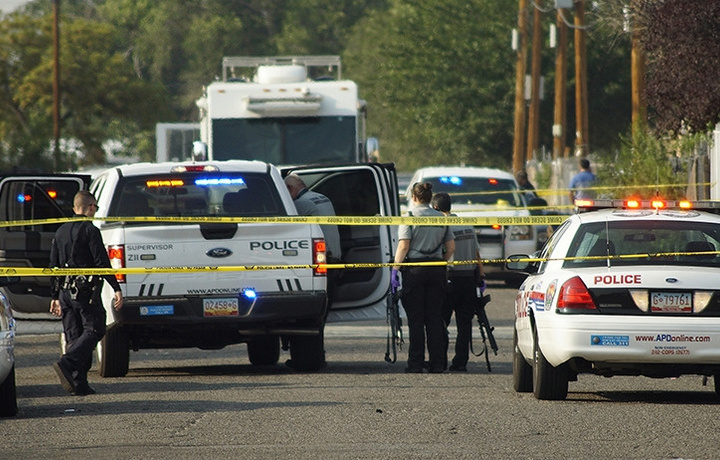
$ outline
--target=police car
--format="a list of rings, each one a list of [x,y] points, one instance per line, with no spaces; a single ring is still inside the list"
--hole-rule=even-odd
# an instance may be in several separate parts
[[[406,191],[406,197],[409,204],[412,193],[412,186],[419,182],[430,182],[433,186],[433,193],[446,192],[452,197],[452,212],[461,217],[525,217],[530,216],[525,196],[521,191],[513,175],[508,172],[492,168],[432,166],[419,169],[414,173]],[[502,278],[509,284],[518,285],[518,272],[506,272],[502,259],[511,254],[534,252],[537,248],[537,240],[536,229],[530,225],[509,225],[475,226],[475,230],[482,258],[492,261],[484,264],[485,272],[489,277]]]
[[[15,416],[18,410],[16,395],[14,348],[15,336],[15,322],[12,315],[9,302],[4,293],[0,290],[0,417]],[[6,277],[0,277],[0,285],[11,284],[11,279]]]
[[[515,392],[533,392],[537,399],[564,400],[568,392],[568,382],[577,380],[578,373],[591,373],[605,376],[624,375],[640,375],[652,377],[676,377],[686,373],[714,377],[715,393],[720,394],[720,216],[700,209],[718,207],[717,203],[670,202],[659,200],[598,200],[579,203],[581,212],[568,218],[557,230],[537,257],[533,259],[511,256],[507,268],[521,270],[529,274],[519,289],[515,304],[513,378]]]

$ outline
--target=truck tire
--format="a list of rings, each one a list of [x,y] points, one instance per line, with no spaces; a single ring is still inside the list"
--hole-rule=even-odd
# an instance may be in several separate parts
[[[127,374],[129,367],[129,343],[126,335],[121,327],[109,327],[104,337],[97,345],[97,359],[99,367],[99,372],[102,377],[122,377]]]
[[[294,370],[308,372],[314,372],[320,370],[325,366],[324,335],[322,329],[319,335],[315,336],[292,336],[290,339],[290,346],[291,366]]]
[[[16,394],[15,369],[14,365],[2,385],[0,383],[0,417],[9,417],[17,415],[18,410]]]
[[[247,343],[249,360],[253,366],[271,366],[277,364],[280,354],[280,339],[276,336],[268,336],[264,337],[260,337]]]

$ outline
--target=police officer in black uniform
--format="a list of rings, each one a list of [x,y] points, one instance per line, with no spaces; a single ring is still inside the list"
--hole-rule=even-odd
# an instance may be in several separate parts
[[[446,336],[446,327],[442,317],[442,307],[447,284],[446,265],[437,266],[407,266],[402,271],[402,303],[408,318],[409,337],[408,366],[404,371],[410,373],[422,373],[425,362],[425,333],[427,333],[427,344],[429,359],[429,373],[443,373],[447,367]],[[398,231],[398,246],[394,260],[396,264],[408,262],[447,261],[452,257],[455,247],[451,229],[447,226],[414,226],[400,225]],[[432,183],[414,183],[412,190],[412,208],[409,215],[421,216],[443,217],[442,213],[433,209],[429,206],[432,196]],[[392,287],[395,291],[401,286],[398,272],[399,266],[394,266],[391,276]]]
[[[451,226],[455,243],[454,261],[477,261],[472,264],[450,265],[448,269],[448,278],[449,288],[443,308],[443,316],[445,324],[449,326],[451,317],[454,310],[457,332],[455,347],[455,354],[449,367],[449,371],[460,372],[466,372],[469,358],[469,346],[472,339],[472,321],[477,303],[476,288],[480,287],[484,292],[484,274],[475,229],[469,225]],[[455,216],[451,211],[451,198],[449,194],[441,192],[434,195],[431,202],[432,207],[447,216]]]
[[[100,276],[79,275],[54,278],[52,285],[52,299],[50,305],[50,312],[57,316],[61,316],[67,345],[66,352],[54,366],[63,387],[69,393],[82,396],[96,393],[88,384],[87,374],[91,366],[93,350],[105,334],[106,320],[106,313],[101,301],[100,294],[103,277],[114,289],[114,308],[118,310],[122,307],[123,298],[119,284],[114,275]],[[59,268],[112,268],[99,229],[88,221],[64,223],[57,231],[51,246],[50,267]],[[76,217],[94,217],[97,207],[97,202],[94,196],[87,191],[80,191],[74,196],[73,209]]]

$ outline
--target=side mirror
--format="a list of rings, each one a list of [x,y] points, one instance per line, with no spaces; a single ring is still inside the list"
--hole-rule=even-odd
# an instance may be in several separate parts
[[[370,162],[379,162],[380,160],[379,143],[378,139],[374,137],[371,137],[366,140],[365,152],[366,150],[367,160]]]
[[[531,260],[531,256],[523,254],[517,254],[509,256],[505,263],[505,267],[509,270],[513,271],[517,271],[529,274],[537,273],[537,264]]]

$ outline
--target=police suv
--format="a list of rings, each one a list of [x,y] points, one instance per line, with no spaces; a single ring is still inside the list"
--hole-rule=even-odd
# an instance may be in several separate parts
[[[565,399],[569,385],[580,373],[592,373],[605,376],[624,375],[642,375],[652,377],[675,377],[684,374],[714,376],[715,392],[720,394],[720,291],[717,286],[720,275],[720,215],[699,210],[705,203],[628,200],[596,200],[580,203],[582,212],[567,219],[551,237],[537,258],[529,259],[525,256],[513,256],[507,266],[530,273],[519,289],[515,305],[513,379],[516,392],[533,392],[537,399]]]
[[[131,349],[194,347],[214,350],[231,344],[246,343],[252,365],[273,365],[279,360],[281,338],[286,337],[294,370],[314,371],[324,366],[323,330],[326,321],[385,318],[385,298],[390,282],[389,271],[371,264],[389,261],[396,241],[396,229],[390,226],[339,226],[344,264],[360,263],[363,267],[344,271],[337,284],[331,312],[327,311],[326,269],[316,266],[325,262],[325,242],[319,225],[264,223],[261,219],[298,215],[282,177],[291,172],[301,175],[308,187],[330,197],[338,216],[392,216],[400,213],[394,165],[362,164],[288,168],[282,171],[265,162],[236,160],[193,163],[142,163],[109,168],[95,177],[89,188],[99,201],[95,224],[100,228],[113,267],[143,269],[141,273],[117,274],[125,299],[121,311],[112,310],[112,292],[107,283],[103,289],[103,303],[107,311],[108,329],[96,352],[102,377],[123,376],[128,372]],[[14,211],[6,214],[6,220],[25,220],[72,216],[72,195],[84,186],[85,177],[55,175],[11,178],[2,184],[0,194]],[[7,229],[8,241],[14,242],[13,258],[0,256],[0,264],[7,266],[47,266],[53,234],[59,224],[36,223]],[[50,301],[48,285],[23,276],[11,300],[15,311],[31,303],[46,312]],[[251,223],[239,222],[244,217],[259,218]],[[223,266],[242,267],[236,270],[215,270]],[[165,267],[170,273],[144,270]]]

